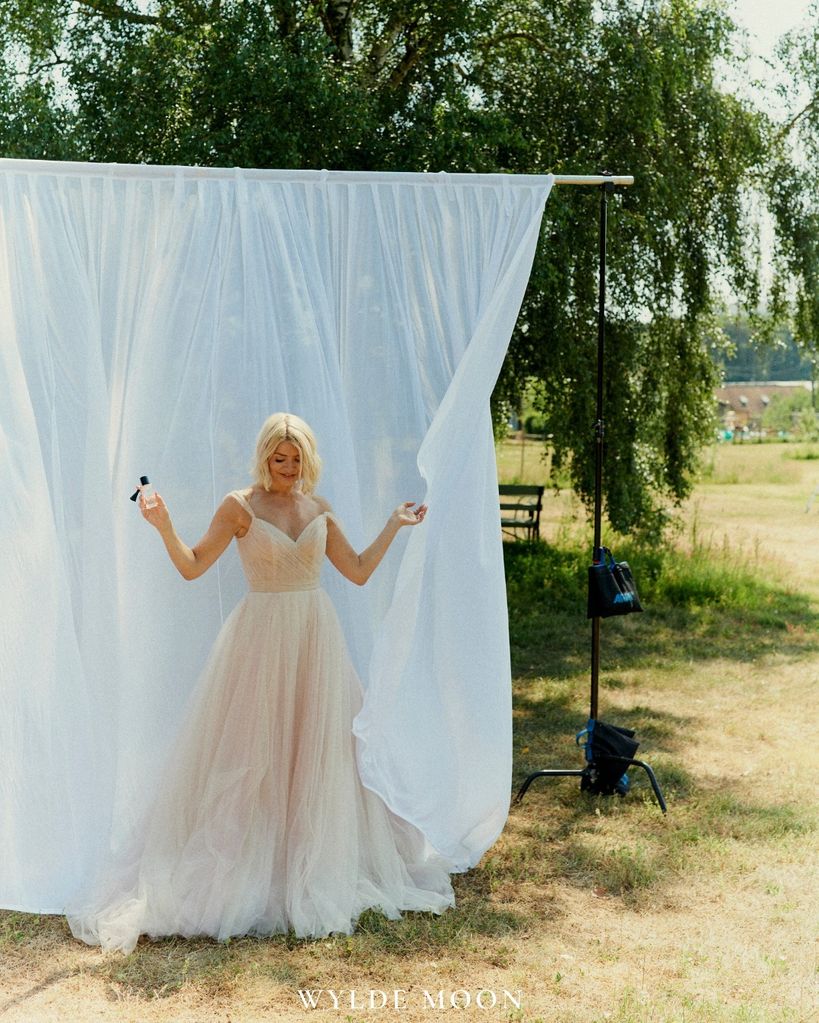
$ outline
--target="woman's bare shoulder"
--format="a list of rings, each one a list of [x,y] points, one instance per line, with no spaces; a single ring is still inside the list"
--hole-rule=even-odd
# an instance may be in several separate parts
[[[252,497],[253,487],[249,488],[237,488],[228,492],[224,497],[222,503],[223,506],[234,507],[236,506],[243,507],[243,502],[250,503]]]
[[[321,512],[332,512],[332,508],[327,499],[317,494],[313,494],[312,497],[315,502],[319,507]]]
[[[225,495],[217,512],[217,516],[223,516],[233,525],[236,537],[241,537],[246,533],[252,519],[252,509],[249,511],[252,488],[234,490]]]

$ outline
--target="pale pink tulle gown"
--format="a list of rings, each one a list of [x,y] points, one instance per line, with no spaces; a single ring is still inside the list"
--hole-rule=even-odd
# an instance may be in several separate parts
[[[333,932],[352,933],[359,913],[373,906],[395,920],[403,909],[442,912],[455,902],[449,875],[453,865],[433,852],[419,830],[392,813],[359,779],[351,724],[363,697],[333,605],[319,584],[329,513],[321,513],[295,540],[255,514],[247,534],[236,541],[250,590],[225,621],[197,685],[190,712],[163,775],[160,791],[126,853],[107,865],[98,879],[65,910],[72,932],[81,941],[130,952],[141,934],[225,937],[293,931],[300,937],[319,937]],[[242,494],[231,494],[253,515]]]

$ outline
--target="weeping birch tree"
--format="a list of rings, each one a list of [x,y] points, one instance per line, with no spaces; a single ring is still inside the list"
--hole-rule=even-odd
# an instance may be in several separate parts
[[[636,185],[613,199],[610,210],[606,503],[608,518],[621,531],[656,533],[688,492],[701,444],[710,436],[716,372],[710,350],[726,341],[717,325],[718,281],[727,281],[749,312],[760,305],[760,251],[748,196],[774,155],[792,173],[787,147],[764,109],[740,98],[725,85],[725,67],[742,74],[743,55],[725,5],[713,0],[378,0],[10,0],[0,8],[0,40],[6,59],[0,90],[0,131],[7,156],[107,161],[256,167],[520,173],[632,173]],[[555,189],[549,201],[532,279],[493,402],[498,420],[519,402],[523,387],[532,380],[557,464],[568,470],[574,488],[588,501],[592,492],[598,196],[592,191]],[[788,190],[772,195],[781,230],[792,234],[807,183],[797,175]],[[780,251],[779,293],[785,297],[788,280],[807,281],[797,243]],[[785,298],[774,305],[785,315]]]
[[[778,244],[773,255],[774,274],[771,295],[772,306],[779,318],[787,322],[797,343],[813,364],[815,387],[819,362],[819,182],[816,169],[819,164],[819,2],[813,1],[805,26],[780,40],[779,57],[787,73],[781,96],[786,112],[772,139],[771,172],[767,188],[771,209],[776,221]]]

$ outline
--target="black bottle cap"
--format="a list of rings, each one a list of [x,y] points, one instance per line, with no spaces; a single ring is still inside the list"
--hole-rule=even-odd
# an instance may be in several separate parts
[[[149,484],[149,478],[146,476],[140,476],[140,485],[143,486]],[[130,497],[130,500],[136,502],[138,498],[140,491],[138,488]]]

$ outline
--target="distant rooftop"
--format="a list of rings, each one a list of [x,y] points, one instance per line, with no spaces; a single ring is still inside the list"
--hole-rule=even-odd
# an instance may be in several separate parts
[[[759,422],[772,397],[787,397],[799,391],[812,389],[810,381],[775,381],[728,383],[721,387],[716,388],[714,393],[719,409],[720,416],[725,420],[730,418],[738,425],[745,425]]]

